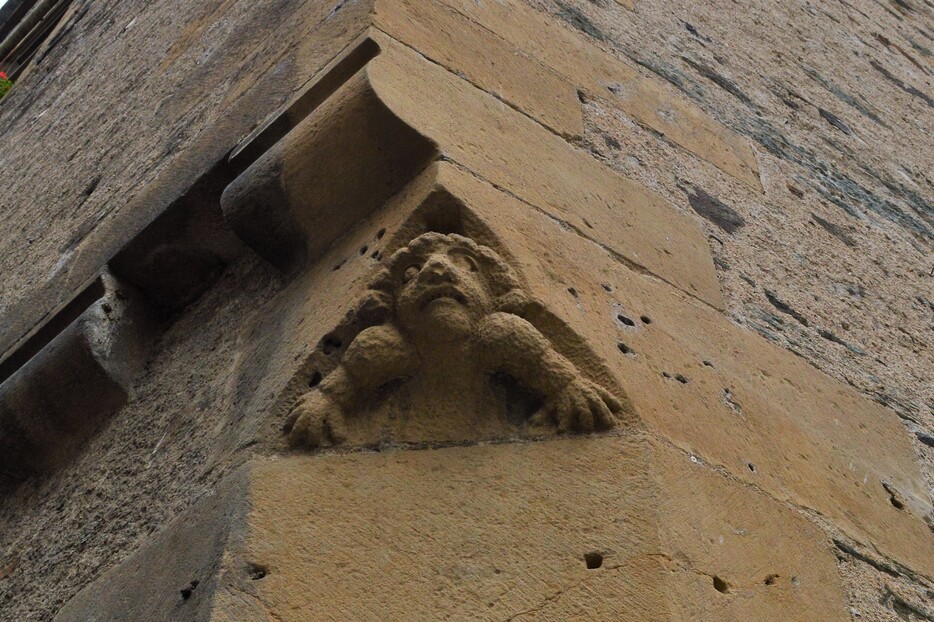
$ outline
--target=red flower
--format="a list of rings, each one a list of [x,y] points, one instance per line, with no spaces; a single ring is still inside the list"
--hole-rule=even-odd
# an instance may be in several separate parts
[[[0,72],[0,79],[7,80],[8,78],[6,73],[1,71]]]

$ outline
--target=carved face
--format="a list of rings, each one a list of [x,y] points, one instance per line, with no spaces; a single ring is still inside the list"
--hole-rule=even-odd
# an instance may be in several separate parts
[[[493,302],[486,278],[481,271],[481,262],[473,250],[463,245],[454,243],[430,250],[426,256],[413,254],[397,272],[397,308],[400,322],[411,334],[439,341],[449,341],[464,338],[481,318],[492,312]]]

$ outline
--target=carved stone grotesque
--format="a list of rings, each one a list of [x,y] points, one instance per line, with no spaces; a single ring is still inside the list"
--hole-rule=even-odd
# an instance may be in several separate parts
[[[450,425],[481,432],[491,419],[508,420],[516,431],[584,432],[610,429],[631,407],[625,395],[618,397],[585,376],[531,323],[519,315],[530,303],[510,266],[491,249],[462,236],[426,232],[392,255],[358,308],[357,316],[365,316],[368,326],[355,335],[335,367],[292,405],[286,427],[292,446],[314,447],[347,441],[350,421],[359,426],[364,413],[388,409],[381,429],[394,428],[405,429],[407,438],[418,438],[418,432],[399,419],[420,419],[425,426]]]

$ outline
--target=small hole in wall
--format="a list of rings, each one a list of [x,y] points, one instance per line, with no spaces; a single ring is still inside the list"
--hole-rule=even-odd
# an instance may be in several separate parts
[[[621,314],[617,314],[617,320],[623,324],[630,327],[635,327],[635,322],[631,319]]]
[[[375,260],[379,261],[383,258],[382,257],[381,251],[377,250],[371,254],[371,258]]]
[[[748,468],[750,472],[755,473],[756,471],[756,466],[752,463],[747,463],[747,468]]]
[[[597,569],[601,567],[603,563],[603,556],[601,552],[592,551],[584,554],[584,558],[587,569]]]
[[[721,593],[725,594],[729,592],[729,587],[728,583],[721,578],[717,576],[713,576],[713,585],[716,590]]]
[[[322,375],[320,371],[315,371],[309,379],[308,384],[309,388],[313,388],[319,385],[322,379]]]
[[[180,589],[180,594],[184,600],[188,600],[192,595],[194,591],[200,583],[199,580],[191,580],[189,584],[184,587]]]
[[[342,342],[339,338],[334,335],[330,335],[325,337],[322,348],[324,354],[329,355],[340,348],[342,344]]]
[[[248,569],[248,573],[251,580],[255,581],[260,580],[266,577],[268,573],[268,568],[263,565],[254,563],[250,563]]]
[[[622,342],[618,342],[618,349],[624,354],[634,354],[634,351],[626,344]]]
[[[889,500],[892,506],[899,510],[904,510],[905,506],[897,490],[893,487],[883,481],[882,485],[884,489],[889,495]]]
[[[360,248],[359,253],[362,256],[366,254],[368,250],[368,246],[364,245],[364,246]]]
[[[568,287],[567,290],[572,296],[576,298],[578,297],[578,293],[576,289],[572,287]]]
[[[662,373],[663,377],[667,379],[671,379],[672,378],[671,374],[666,371],[663,371]]]
[[[342,261],[336,265],[332,268],[333,271],[337,271],[338,270],[344,265],[345,261]]]
[[[601,287],[608,293],[612,293],[613,290],[611,286],[607,284],[601,284]]]
[[[690,382],[688,378],[681,374],[676,374],[675,379],[679,382],[683,384],[687,384]]]
[[[704,360],[703,363],[704,366],[708,367],[713,368],[714,366],[712,362],[708,360]]]
[[[377,240],[379,240],[383,238],[386,233],[386,228],[382,228],[377,232],[376,236]]]
[[[645,325],[651,324],[652,320],[648,316],[644,315],[643,314],[640,318],[640,319]]]
[[[766,576],[763,582],[765,586],[770,586],[775,584],[776,578],[777,580],[780,576],[775,574],[771,574]]]

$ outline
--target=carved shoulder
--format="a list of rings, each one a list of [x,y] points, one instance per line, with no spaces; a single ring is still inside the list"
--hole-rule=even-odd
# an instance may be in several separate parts
[[[520,354],[530,356],[540,356],[551,349],[549,342],[530,322],[514,314],[501,312],[496,312],[483,318],[477,328],[477,337],[486,356],[495,356],[497,351],[513,355]]]
[[[488,371],[495,372],[500,371],[508,373],[531,388],[540,388],[545,384],[550,385],[557,381],[564,382],[573,375],[569,363],[555,351],[546,337],[528,321],[514,314],[499,312],[491,314],[482,320],[477,328],[478,349],[482,364]]]
[[[347,350],[340,364],[349,375],[359,380],[368,379],[377,379],[384,381],[411,374],[417,365],[417,354],[396,327],[389,325],[381,325],[368,328],[357,335]]]

